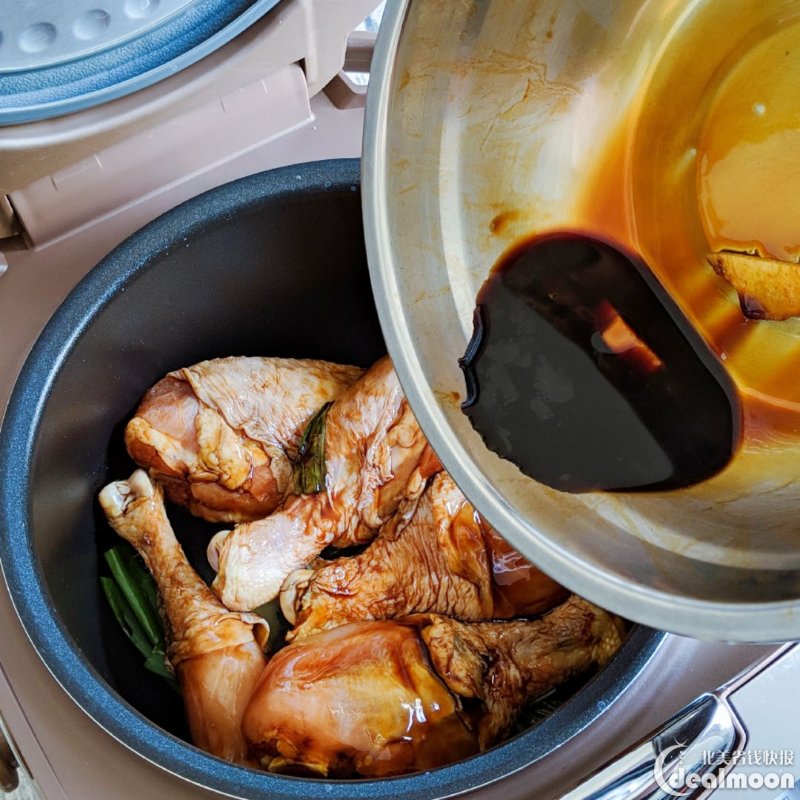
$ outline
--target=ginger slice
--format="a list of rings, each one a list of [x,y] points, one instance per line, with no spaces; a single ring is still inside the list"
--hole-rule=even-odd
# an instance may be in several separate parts
[[[738,293],[743,314],[750,319],[783,321],[792,317],[800,316],[800,265],[796,263],[765,258],[759,256],[733,252],[719,252],[707,255],[707,261],[718,274],[729,282]]]

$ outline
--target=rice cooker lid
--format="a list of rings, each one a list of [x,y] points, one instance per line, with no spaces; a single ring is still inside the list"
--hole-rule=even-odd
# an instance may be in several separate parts
[[[107,102],[150,85],[181,70],[221,47],[277,5],[280,0],[69,0],[0,0],[0,125],[16,124],[51,118]]]

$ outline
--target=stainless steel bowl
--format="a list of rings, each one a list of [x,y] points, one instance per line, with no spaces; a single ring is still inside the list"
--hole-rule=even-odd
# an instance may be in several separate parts
[[[470,338],[476,293],[498,257],[521,236],[556,229],[590,228],[632,244],[643,254],[706,337],[712,337],[715,314],[737,313],[734,296],[704,263],[703,255],[713,244],[705,227],[696,181],[697,139],[707,123],[720,83],[759,37],[798,23],[798,9],[785,0],[763,3],[733,0],[539,0],[523,3],[512,0],[400,0],[387,8],[373,64],[363,159],[365,229],[372,280],[387,345],[419,421],[443,463],[478,509],[521,551],[569,587],[597,603],[645,624],[697,637],[757,641],[785,640],[800,637],[800,549],[795,510],[800,499],[800,441],[795,433],[763,443],[748,437],[725,471],[689,490],[640,494],[563,494],[536,483],[488,450],[458,407],[466,392],[457,362]],[[789,379],[797,362],[800,322],[763,325],[729,366],[745,396],[798,408],[799,383]],[[785,378],[791,396],[775,399],[759,389],[777,375]],[[616,215],[602,206],[614,185],[627,195]],[[666,263],[675,252],[692,268],[676,276]],[[603,191],[587,197],[588,185]]]

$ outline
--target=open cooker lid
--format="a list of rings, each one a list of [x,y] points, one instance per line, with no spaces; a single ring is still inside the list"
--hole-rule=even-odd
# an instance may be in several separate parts
[[[115,99],[150,85],[181,70],[221,47],[273,8],[281,0],[70,0],[0,0],[0,124],[6,125],[41,120],[84,109]]]

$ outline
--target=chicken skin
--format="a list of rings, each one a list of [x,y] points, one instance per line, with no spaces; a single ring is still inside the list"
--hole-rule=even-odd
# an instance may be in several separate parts
[[[212,754],[238,764],[255,766],[241,731],[242,716],[266,664],[263,648],[270,633],[266,622],[258,616],[233,612],[223,607],[187,561],[167,518],[161,488],[153,484],[144,471],[138,469],[129,480],[111,483],[100,492],[99,499],[111,527],[139,552],[157,584],[168,646],[167,657],[179,681],[193,743]]]
[[[246,610],[256,608],[277,596],[287,575],[312,561],[328,544],[340,547],[370,541],[403,500],[419,497],[429,477],[441,468],[412,414],[388,357],[377,362],[329,408],[325,422],[324,439],[325,474],[323,492],[289,497],[283,506],[265,519],[238,525],[233,531],[221,531],[209,543],[209,561],[218,573],[212,587],[227,608]]]
[[[477,741],[459,716],[457,701],[431,667],[427,653],[414,627],[390,622],[349,624],[293,644],[277,652],[271,660],[243,717],[243,733],[255,752],[261,755],[261,764],[273,772],[314,775],[321,777],[378,777],[432,768],[477,753]]]
[[[294,642],[276,654],[264,672],[243,718],[243,734],[265,767],[273,771],[340,777],[346,776],[379,777],[433,768],[462,758],[492,746],[507,735],[524,704],[544,694],[563,681],[607,662],[621,643],[622,624],[616,618],[578,598],[572,598],[539,620],[463,623],[438,615],[417,615],[403,620],[355,622]]]
[[[481,519],[446,472],[436,475],[419,500],[406,514],[402,508],[382,529],[378,537],[358,556],[321,562],[314,570],[297,570],[287,578],[281,592],[281,608],[295,628],[286,635],[289,641],[354,621],[390,619],[418,612],[444,614],[463,620],[484,620],[539,615],[565,600],[569,592],[525,560]]]
[[[125,430],[125,443],[132,458],[163,486],[169,499],[208,521],[233,523],[263,518],[277,507],[294,488],[292,465],[304,428],[320,407],[340,396],[364,371],[359,368],[312,360],[242,357],[207,361],[170,373],[147,392]]]
[[[539,619],[465,623],[441,615],[417,615],[408,619],[417,624],[436,672],[457,697],[474,705],[470,718],[481,750],[494,745],[508,734],[520,711],[525,705],[573,677],[605,665],[619,648],[626,632],[623,621],[574,594],[567,601]]]

